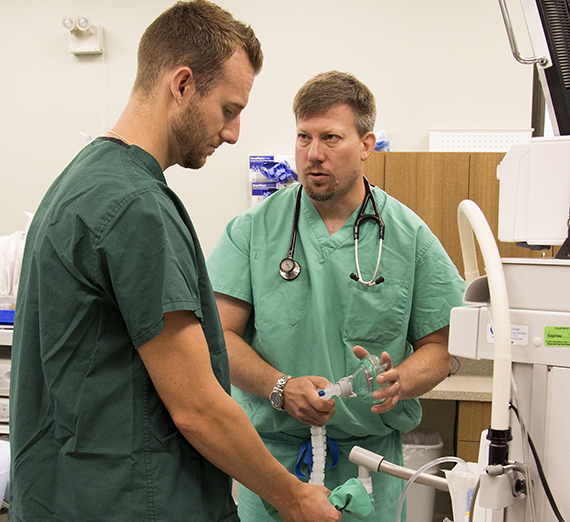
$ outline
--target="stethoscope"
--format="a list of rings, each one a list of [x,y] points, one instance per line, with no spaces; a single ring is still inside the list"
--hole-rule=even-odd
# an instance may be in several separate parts
[[[380,263],[385,226],[372,193],[368,180],[364,176],[365,194],[363,202],[360,208],[353,228],[354,232],[356,273],[350,273],[350,278],[366,286],[370,287],[383,282],[383,277],[376,278]],[[364,281],[360,269],[358,251],[359,231],[361,224],[366,220],[373,220],[378,224],[379,230],[379,246],[377,262],[373,277],[370,281]],[[296,279],[300,273],[301,268],[298,262],[293,259],[294,251],[298,229],[298,223],[303,186],[300,186],[297,193],[294,212],[293,223],[290,244],[287,257],[280,262],[279,269],[282,278],[289,281]],[[365,209],[369,201],[371,201],[374,209],[374,214],[365,214]]]

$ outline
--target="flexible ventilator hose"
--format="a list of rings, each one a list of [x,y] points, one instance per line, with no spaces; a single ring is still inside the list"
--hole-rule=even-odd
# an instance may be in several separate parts
[[[327,446],[326,435],[326,426],[321,427],[311,426],[311,439],[313,463],[309,481],[311,484],[324,485]]]
[[[485,264],[490,299],[489,312],[492,316],[494,340],[493,382],[491,427],[489,431],[509,432],[509,438],[506,442],[507,448],[510,437],[510,427],[509,416],[511,397],[511,383],[514,388],[514,397],[516,402],[516,388],[512,374],[511,337],[510,315],[507,290],[502,264],[495,239],[482,211],[473,201],[463,200],[458,207],[458,221],[461,246],[464,262],[466,280],[468,284],[479,275],[474,239],[477,238]],[[526,429],[523,421],[521,425],[525,466],[521,471],[528,479],[530,475],[528,450],[526,446]],[[529,516],[534,521],[534,498],[531,480],[527,480],[529,484],[528,494]],[[470,510],[469,520],[473,520],[476,495],[480,486],[478,482]],[[489,464],[496,464],[492,460],[489,452]]]
[[[494,347],[493,392],[491,427],[496,430],[509,430],[509,414],[511,371],[511,348],[509,307],[507,293],[502,264],[495,239],[486,219],[479,207],[472,200],[463,200],[458,207],[458,221],[461,246],[464,262],[466,280],[468,284],[479,275],[474,238],[474,234],[477,238],[485,264],[490,296],[493,309],[494,329]]]

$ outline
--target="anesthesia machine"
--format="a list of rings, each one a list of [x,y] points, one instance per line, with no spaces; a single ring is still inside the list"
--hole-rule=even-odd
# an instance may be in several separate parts
[[[512,146],[497,169],[500,184],[499,209],[499,241],[516,243],[534,250],[557,248],[556,257],[501,259],[491,230],[483,214],[473,201],[463,201],[457,210],[467,286],[464,298],[466,306],[453,309],[451,315],[449,349],[451,354],[469,358],[493,360],[493,392],[491,426],[482,434],[479,462],[471,467],[476,480],[468,482],[467,498],[452,498],[455,522],[539,522],[570,521],[570,455],[566,449],[570,432],[570,407],[567,396],[570,385],[570,8],[568,0],[520,0],[535,56],[527,59],[519,51],[505,0],[499,2],[512,51],[518,62],[536,66],[555,137],[533,138],[530,143]],[[378,456],[355,446],[350,458],[357,464],[363,477],[369,471],[381,471],[404,478],[403,474]],[[477,240],[484,260],[486,276],[479,277],[474,236]],[[446,484],[432,486],[453,490],[449,474]]]

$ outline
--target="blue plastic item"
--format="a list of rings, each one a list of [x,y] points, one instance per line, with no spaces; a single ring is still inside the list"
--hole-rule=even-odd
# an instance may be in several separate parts
[[[13,310],[0,310],[0,324],[4,324],[13,325],[14,323],[14,317],[15,311]]]

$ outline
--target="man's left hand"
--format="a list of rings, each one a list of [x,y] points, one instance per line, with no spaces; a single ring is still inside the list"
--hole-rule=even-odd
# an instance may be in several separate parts
[[[379,385],[384,386],[374,392],[373,396],[375,400],[383,402],[374,405],[371,409],[372,413],[379,414],[384,413],[392,409],[397,404],[401,397],[402,387],[400,381],[400,375],[398,369],[393,367],[390,355],[384,351],[381,356],[381,363],[389,364],[384,372],[378,375],[376,379]],[[370,354],[367,350],[359,346],[354,346],[353,353],[360,359]]]

